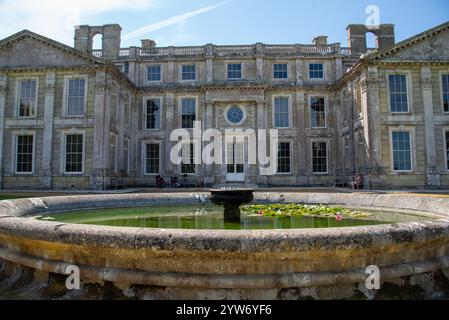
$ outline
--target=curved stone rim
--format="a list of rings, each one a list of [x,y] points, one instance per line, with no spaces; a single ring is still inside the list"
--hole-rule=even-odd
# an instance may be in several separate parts
[[[371,247],[375,245],[384,245],[449,237],[449,198],[439,197],[413,197],[406,195],[383,195],[368,193],[344,194],[332,193],[328,194],[314,193],[272,193],[267,196],[262,193],[256,193],[256,202],[294,202],[315,203],[365,207],[380,209],[386,208],[395,209],[405,204],[408,211],[414,206],[419,209],[413,211],[440,216],[440,220],[371,226],[322,229],[260,230],[246,231],[207,230],[156,229],[94,226],[43,221],[32,219],[33,216],[50,214],[76,210],[87,210],[99,208],[132,207],[172,204],[193,204],[198,202],[194,197],[183,193],[137,194],[103,195],[37,198],[0,201],[0,233],[34,240],[103,247],[135,249],[151,247],[156,250],[214,250],[226,252],[266,252],[299,251],[315,248],[326,249],[357,248]]]

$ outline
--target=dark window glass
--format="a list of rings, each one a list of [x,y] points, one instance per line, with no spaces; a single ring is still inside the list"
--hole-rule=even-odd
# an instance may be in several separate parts
[[[325,103],[325,99],[323,98],[319,98],[313,97],[315,98],[311,98],[311,124],[312,128],[325,128],[326,126],[326,116]]]
[[[242,109],[238,107],[232,107],[228,110],[227,115],[227,120],[233,124],[238,124],[243,121],[244,117],[244,113]]]
[[[288,79],[288,64],[274,64],[273,66],[274,78],[277,79]]]
[[[187,99],[182,99],[182,128],[187,129],[195,128],[194,127],[194,123],[196,120],[196,100],[193,98],[185,98]]]
[[[19,91],[20,89],[19,106],[19,117],[31,117],[35,115],[36,106],[36,102],[37,80],[20,80],[20,86]]]
[[[449,131],[446,131],[445,135],[446,141],[446,154],[447,166],[447,170],[449,170]]]
[[[242,77],[242,65],[240,64],[228,64],[228,79],[241,79]]]
[[[410,132],[392,132],[393,151],[394,169],[396,171],[408,171],[412,170],[411,149],[411,143]]]
[[[69,173],[81,173],[83,170],[83,135],[79,134],[70,134],[66,136],[65,172]]]
[[[443,75],[442,78],[442,84],[443,96],[443,100],[444,112],[449,112],[449,75]]]
[[[289,104],[289,98],[285,97],[278,97],[276,98],[275,99],[275,127],[278,128],[288,128],[290,127]]]
[[[67,115],[72,116],[79,116],[84,115],[85,99],[85,87],[86,83],[84,79],[70,79],[68,83],[68,87]]]
[[[33,173],[33,142],[34,138],[33,135],[18,135],[17,138],[16,172],[21,173]]]
[[[159,174],[160,170],[160,149],[159,144],[146,144],[146,174]]]
[[[389,80],[390,100],[391,112],[408,112],[408,98],[407,83],[407,79],[406,75],[389,75]]]
[[[310,79],[323,79],[324,77],[324,69],[323,64],[310,64],[309,67],[309,75]]]
[[[283,143],[279,143],[278,152],[278,173],[290,173],[291,171],[291,166],[290,168],[291,162],[291,156],[290,143],[289,143],[281,142]]]
[[[313,142],[312,144],[313,170],[314,173],[327,173],[328,171],[327,147],[327,143],[325,142]]]
[[[161,66],[159,65],[155,65],[157,66],[149,66],[147,69],[148,82],[149,81],[161,81]]]
[[[186,66],[182,66],[182,80],[188,81],[189,80],[196,80],[196,66],[194,65],[184,65]]]
[[[154,100],[147,100],[146,111],[146,129],[160,129],[161,104],[161,101],[158,99]]]

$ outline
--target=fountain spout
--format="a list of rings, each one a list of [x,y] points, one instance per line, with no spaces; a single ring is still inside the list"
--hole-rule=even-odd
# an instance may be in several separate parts
[[[216,205],[224,206],[224,218],[225,222],[239,222],[241,217],[240,206],[251,202],[254,200],[254,190],[248,189],[231,189],[227,190],[225,189],[223,190],[210,190],[211,196],[211,202]]]

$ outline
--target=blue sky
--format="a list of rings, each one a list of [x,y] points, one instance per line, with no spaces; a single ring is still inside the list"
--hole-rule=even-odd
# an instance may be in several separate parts
[[[148,38],[156,40],[159,46],[180,45],[202,45],[206,43],[223,44],[250,44],[258,42],[271,43],[310,43],[316,35],[328,35],[330,42],[341,42],[343,46],[347,46],[346,26],[351,23],[365,23],[367,18],[366,7],[373,4],[380,8],[380,23],[394,23],[396,27],[396,36],[398,41],[402,40],[449,20],[449,0],[411,0],[407,1],[395,0],[307,0],[266,0],[262,1],[248,0],[78,0],[72,4],[58,0],[0,0],[0,39],[26,28],[70,45],[73,45],[73,26],[77,24],[101,25],[108,23],[118,23],[122,25],[124,39],[121,46],[139,45],[142,38]]]

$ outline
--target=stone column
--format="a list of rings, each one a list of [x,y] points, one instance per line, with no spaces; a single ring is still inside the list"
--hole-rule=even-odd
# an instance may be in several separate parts
[[[342,78],[343,74],[343,65],[342,58],[336,58],[335,61],[335,71],[336,81],[337,81]]]
[[[296,97],[296,110],[297,120],[296,118],[297,126],[298,138],[297,151],[298,156],[297,159],[297,164],[298,168],[297,175],[298,179],[297,181],[298,185],[305,185],[308,183],[307,174],[307,146],[306,135],[305,102],[305,96],[304,92],[297,92]]]
[[[128,77],[133,83],[138,84],[139,82],[137,68],[138,64],[136,62],[139,56],[139,51],[140,49],[136,47],[130,47],[129,52],[129,57],[130,59],[129,64]]]
[[[175,71],[174,52],[174,47],[170,47],[169,49],[169,53],[170,59],[166,65],[167,66],[167,70],[163,70],[164,74],[163,78],[162,76],[162,81],[165,83],[169,83],[171,84],[176,82],[178,80],[176,79],[175,78]]]
[[[207,44],[206,47],[206,83],[210,84],[213,83],[213,64],[214,48],[213,44]]]
[[[370,174],[366,177],[365,186],[372,187],[375,185],[381,185],[383,182],[377,177],[383,172],[382,163],[381,130],[380,111],[379,82],[378,67],[368,67],[368,75],[366,85],[366,96],[363,95],[365,89],[362,87],[362,98],[367,100],[367,120],[365,124],[366,128],[365,129],[368,134],[366,137],[367,141],[366,142],[369,149],[368,152],[369,158]]]
[[[142,154],[142,118],[140,115],[142,108],[142,96],[135,96],[130,99],[131,117],[131,166],[130,171],[133,177],[135,183],[138,178],[143,175]]]
[[[263,82],[265,77],[264,71],[265,73],[264,63],[265,49],[263,43],[257,43],[255,44],[256,56],[256,69],[257,69],[256,73],[256,77],[258,82]]]
[[[436,157],[435,129],[434,122],[433,98],[432,85],[432,72],[431,68],[426,66],[421,68],[421,87],[422,91],[424,112],[425,140],[426,156],[427,186],[440,186],[440,176],[437,168]]]
[[[3,151],[4,131],[4,118],[6,99],[7,81],[7,77],[4,75],[0,75],[0,189],[4,188],[3,187]]]
[[[267,106],[265,101],[257,101],[256,105],[257,111],[257,127],[259,130],[262,129],[268,129],[268,111]],[[260,170],[259,168],[259,173],[257,179],[257,184],[260,185],[264,186],[268,185],[268,177],[266,176],[261,176],[260,174]],[[267,140],[266,146],[268,151],[270,148],[270,143],[268,135],[266,138]]]
[[[125,136],[124,138],[125,130],[125,118],[124,107],[127,102],[127,93],[119,89],[118,100],[119,107],[117,111],[117,117],[118,121],[117,126],[118,131],[117,142],[116,151],[117,149],[117,173],[121,174],[121,170],[125,170],[124,165],[124,146]]]
[[[42,171],[40,179],[40,185],[42,189],[51,189],[52,185],[52,170],[51,166],[52,158],[53,134],[54,124],[54,112],[55,92],[56,74],[52,72],[46,75],[45,97],[44,106],[44,117],[43,140],[42,163]]]
[[[94,133],[93,156],[93,167],[91,181],[91,187],[96,190],[103,190],[105,186],[105,181],[106,172],[105,168],[106,160],[104,157],[105,153],[104,149],[109,145],[109,141],[106,145],[104,144],[105,138],[105,129],[106,99],[106,74],[103,70],[96,73],[96,85],[94,121]]]
[[[165,141],[166,141],[165,145],[166,159],[165,171],[166,175],[171,176],[175,176],[175,169],[173,164],[170,159],[170,155],[171,149],[173,145],[170,139],[171,134],[174,129],[174,125],[175,103],[175,98],[173,93],[168,93],[166,96],[166,103],[165,110],[166,114],[165,119],[165,128],[166,136]]]
[[[213,124],[214,116],[213,118],[214,110],[214,106],[213,102],[209,101],[206,101],[204,105],[205,107],[205,117],[203,122],[205,127],[204,126],[203,130],[213,129],[214,125]],[[207,187],[213,186],[215,182],[214,176],[215,172],[214,174],[215,165],[204,165],[204,185]],[[203,144],[203,148],[209,143],[205,142],[207,143]]]
[[[296,68],[296,73],[295,77],[296,79],[296,83],[301,86],[304,84],[303,73],[303,64],[301,59],[296,59],[296,64],[295,62]]]

